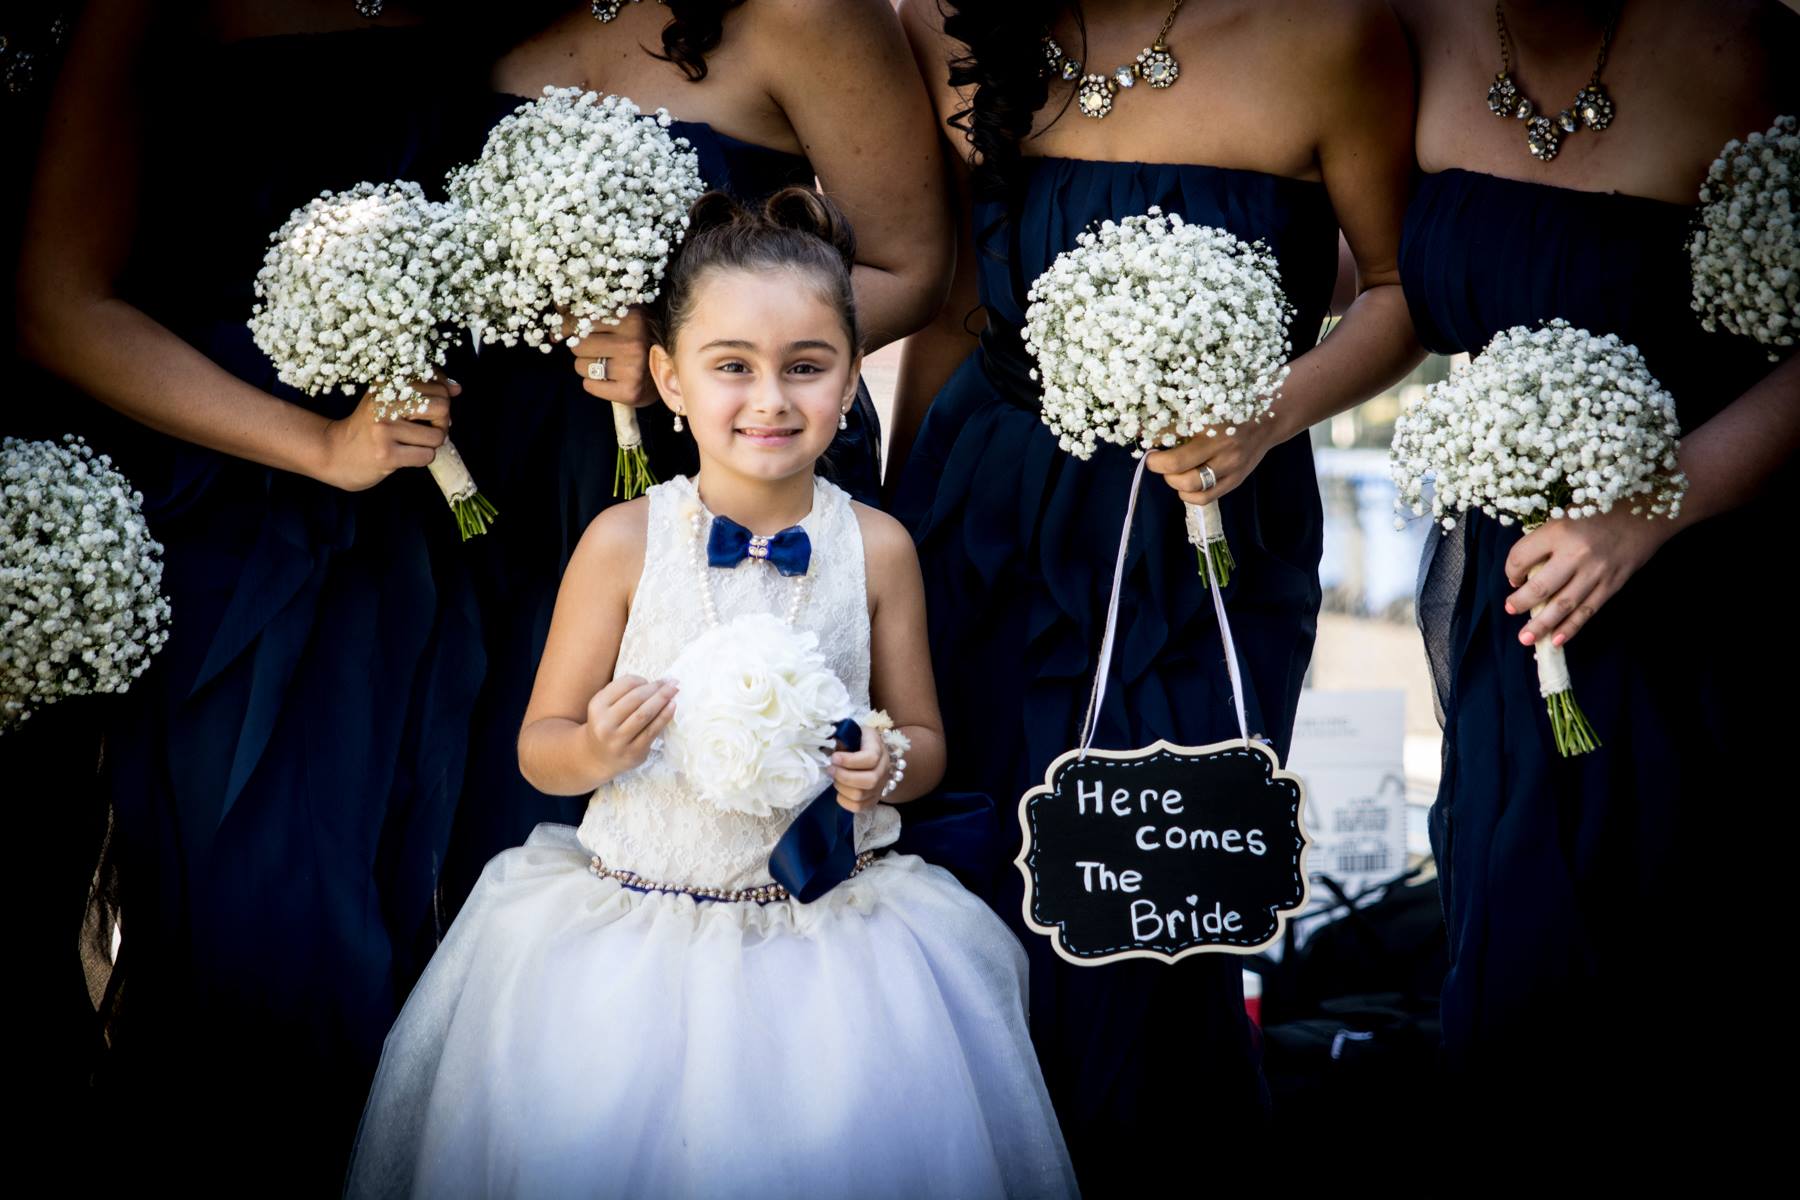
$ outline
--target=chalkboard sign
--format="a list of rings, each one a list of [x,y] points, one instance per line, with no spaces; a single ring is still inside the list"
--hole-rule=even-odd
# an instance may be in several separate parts
[[[1088,966],[1133,956],[1171,961],[1200,952],[1254,953],[1279,938],[1284,920],[1306,904],[1304,793],[1299,778],[1281,769],[1275,754],[1262,744],[1231,741],[1195,748],[1160,742],[1137,751],[1068,751],[1050,764],[1043,785],[1029,791],[1019,804],[1025,844],[1016,862],[1026,878],[1024,917],[1066,960]]]

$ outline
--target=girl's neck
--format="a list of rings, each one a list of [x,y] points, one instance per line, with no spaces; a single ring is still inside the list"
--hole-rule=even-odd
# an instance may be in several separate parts
[[[694,478],[703,505],[712,514],[729,517],[757,535],[770,535],[797,524],[809,515],[813,505],[814,481],[811,471],[778,480],[754,479],[703,465]]]
[[[1606,24],[1623,6],[1620,0],[1586,0],[1576,3],[1565,0],[1505,0],[1504,6],[1509,32],[1515,45],[1531,57],[1541,61],[1568,58],[1593,58]],[[1480,0],[1488,8],[1491,24],[1491,6]]]

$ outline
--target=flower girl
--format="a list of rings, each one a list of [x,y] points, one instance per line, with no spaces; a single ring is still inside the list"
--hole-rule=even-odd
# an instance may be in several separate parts
[[[545,792],[592,795],[580,829],[546,825],[490,863],[388,1038],[348,1179],[352,1196],[1025,1196],[1073,1194],[1074,1179],[1025,1027],[1025,955],[999,919],[946,873],[914,857],[882,853],[899,836],[899,804],[930,790],[942,773],[944,751],[930,669],[919,567],[903,528],[813,474],[854,394],[860,359],[847,226],[816,193],[790,187],[753,215],[717,193],[702,198],[666,283],[651,369],[664,401],[693,432],[702,468],[597,517],[568,565],[519,745],[523,773]],[[835,869],[818,863],[834,827],[842,840]]]

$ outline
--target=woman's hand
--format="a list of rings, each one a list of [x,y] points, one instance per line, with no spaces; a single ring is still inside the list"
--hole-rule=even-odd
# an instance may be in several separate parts
[[[641,407],[657,401],[658,395],[651,381],[647,367],[650,341],[648,326],[639,307],[633,306],[618,325],[600,324],[574,347],[574,368],[583,380],[584,391],[603,400],[632,407]],[[565,317],[565,329],[572,335],[574,322]]]
[[[1179,446],[1150,452],[1147,456],[1147,469],[1161,476],[1187,504],[1198,505],[1215,502],[1242,484],[1270,449],[1284,438],[1273,417],[1237,426],[1234,435],[1221,430],[1203,431]],[[1212,488],[1206,488],[1202,468],[1210,468],[1213,475]]]
[[[1590,518],[1551,520],[1516,543],[1508,555],[1505,566],[1509,583],[1516,588],[1504,605],[1509,614],[1524,613],[1543,603],[1543,611],[1530,620],[1518,638],[1527,647],[1548,636],[1557,647],[1571,639],[1678,528],[1668,518],[1634,515],[1622,508]]]
[[[463,390],[455,381],[441,378],[414,383],[413,387],[429,400],[423,412],[403,420],[381,421],[374,416],[374,392],[366,393],[350,416],[329,422],[325,428],[325,466],[319,477],[321,481],[353,493],[371,488],[399,468],[429,466],[448,435],[451,399]]]
[[[827,771],[836,786],[838,804],[853,813],[867,812],[881,802],[882,791],[894,767],[884,739],[877,732],[864,728],[863,748],[855,752],[842,750],[831,755]]]
[[[674,701],[679,688],[673,680],[646,681],[640,677],[627,675],[616,678],[592,697],[588,704],[584,729],[604,779],[611,779],[642,764],[647,759],[652,745],[675,715]]]

